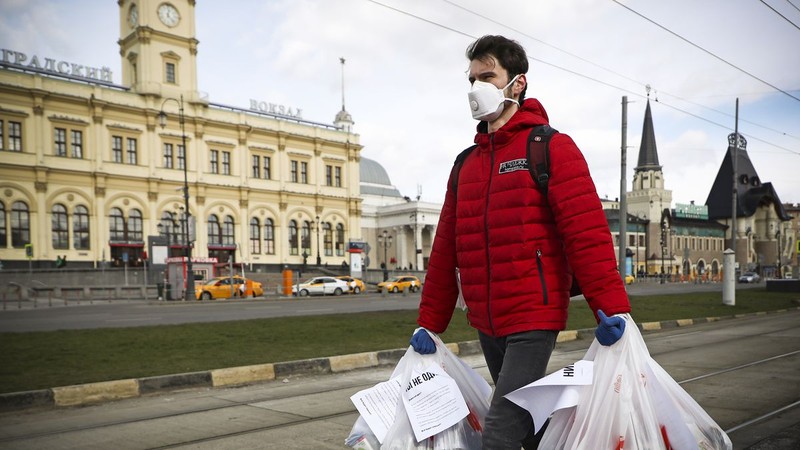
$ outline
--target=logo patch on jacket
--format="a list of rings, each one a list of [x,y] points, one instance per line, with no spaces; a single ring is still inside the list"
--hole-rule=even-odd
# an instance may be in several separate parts
[[[526,158],[521,158],[523,159],[519,159],[502,162],[499,167],[499,174],[509,173],[520,170],[528,170],[528,162]]]

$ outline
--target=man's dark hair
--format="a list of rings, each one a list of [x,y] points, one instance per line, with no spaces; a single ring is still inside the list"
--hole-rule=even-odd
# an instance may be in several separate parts
[[[466,56],[470,61],[477,60],[484,61],[493,55],[499,63],[508,73],[509,81],[515,76],[521,74],[526,74],[529,67],[529,63],[524,49],[518,42],[499,35],[486,35],[478,39],[467,48]],[[527,87],[520,93],[520,103],[524,100]]]

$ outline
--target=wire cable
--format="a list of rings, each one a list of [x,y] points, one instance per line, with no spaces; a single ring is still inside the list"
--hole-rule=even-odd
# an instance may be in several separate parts
[[[645,95],[620,86],[615,85],[564,67],[528,55],[529,59],[574,75],[641,98],[645,98]],[[385,4],[376,0],[366,0],[372,3],[407,16],[472,39],[477,39],[478,37],[471,34],[439,23],[429,19],[424,18],[414,14]],[[700,120],[730,131],[730,127],[719,123],[712,120],[661,101],[655,101],[659,104]],[[757,137],[750,134],[740,133],[752,139],[796,155],[800,157],[800,151],[792,150]]]
[[[773,11],[776,14],[785,20],[799,30],[800,30],[800,26],[794,23],[774,8],[763,0],[760,0],[762,4],[763,4]]]
[[[706,49],[696,44],[671,30],[616,0],[610,0],[613,2],[636,15],[689,44],[731,67],[736,69],[778,91],[796,100],[800,101],[800,98],[799,98],[780,88],[731,63]]]

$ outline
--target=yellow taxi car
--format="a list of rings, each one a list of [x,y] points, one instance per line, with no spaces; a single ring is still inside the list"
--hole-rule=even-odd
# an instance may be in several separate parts
[[[631,274],[626,274],[624,280],[626,285],[630,285],[634,283],[635,281],[635,276]]]
[[[349,293],[355,294],[359,294],[365,291],[365,285],[363,281],[357,278],[349,276],[337,276],[336,278],[343,280],[348,283],[349,288]]]
[[[416,276],[408,275],[404,275],[400,276],[397,276],[389,280],[377,284],[377,291],[382,293],[384,289],[388,292],[396,293],[402,291],[408,290],[415,293],[421,289],[422,284]]]
[[[217,277],[209,280],[195,289],[196,299],[201,300],[224,299],[233,297],[237,298],[254,297],[262,296],[264,291],[261,283],[237,275],[232,277],[228,276]],[[231,285],[231,280],[233,283],[233,288]]]

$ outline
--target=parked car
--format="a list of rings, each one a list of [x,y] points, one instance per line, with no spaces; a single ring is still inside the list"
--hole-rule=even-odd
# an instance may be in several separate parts
[[[198,300],[207,300],[236,297],[253,297],[262,296],[264,291],[261,283],[239,276],[225,276],[214,278],[195,288],[195,295]],[[233,290],[231,287],[231,281],[233,281]]]
[[[635,281],[635,276],[631,274],[626,274],[625,278],[624,279],[626,285],[630,285],[634,283]]]
[[[412,292],[416,292],[420,290],[422,285],[419,279],[415,276],[407,275],[398,276],[386,281],[378,283],[377,288],[377,292],[382,292],[384,289],[388,292],[396,293],[407,289]]]
[[[346,292],[349,292],[350,287],[346,281],[334,277],[326,276],[315,277],[304,282],[292,286],[292,294],[301,296],[302,297],[310,295],[341,295]]]
[[[741,283],[756,283],[760,282],[761,278],[760,277],[757,273],[751,272],[746,272],[739,277],[738,281]]]
[[[359,294],[365,291],[365,285],[363,281],[359,279],[348,276],[339,276],[335,278],[343,280],[348,283],[349,288],[349,292],[355,294]]]

